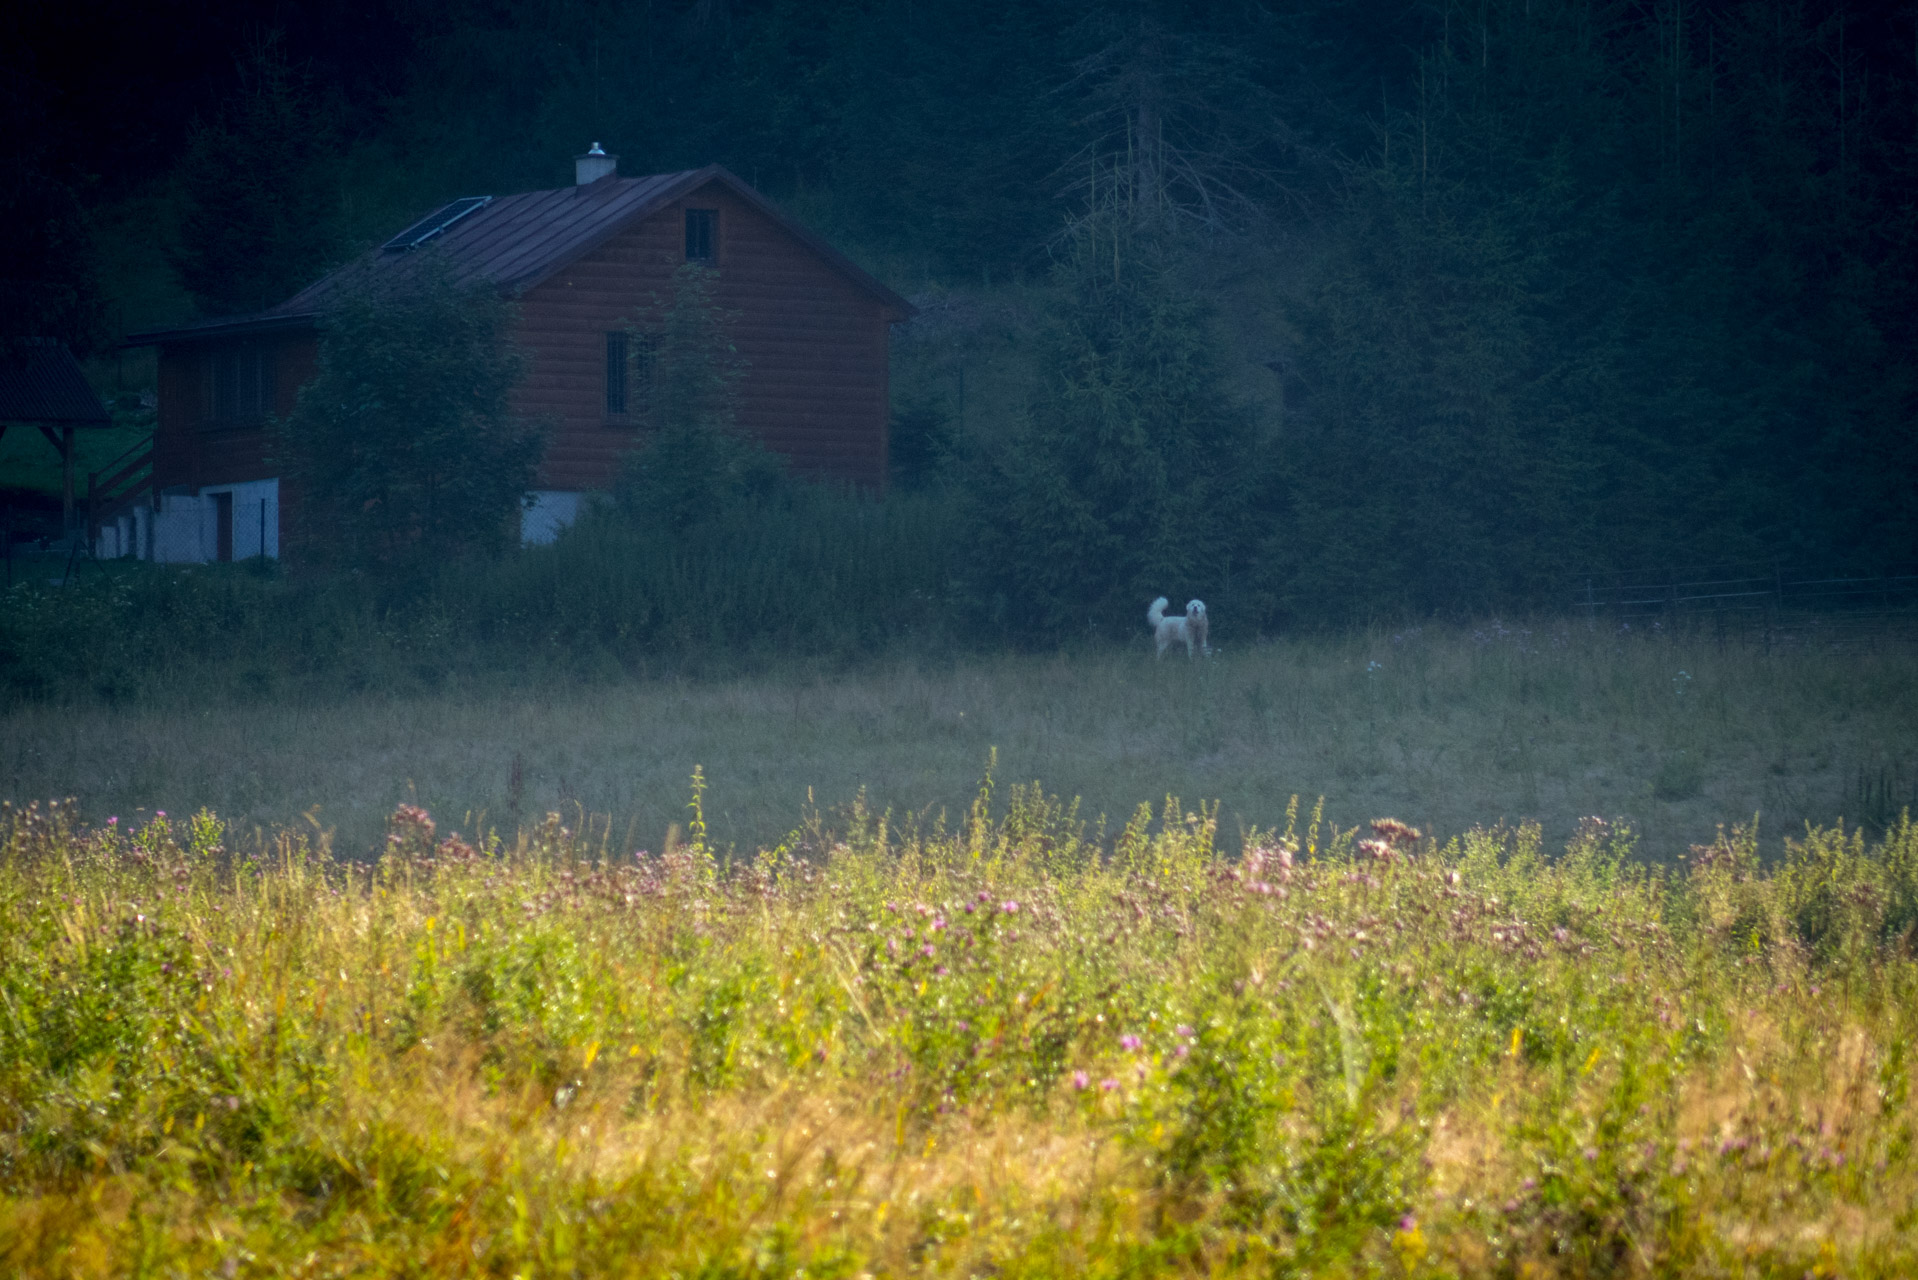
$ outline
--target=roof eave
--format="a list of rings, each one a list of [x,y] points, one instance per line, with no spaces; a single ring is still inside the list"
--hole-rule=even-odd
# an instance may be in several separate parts
[[[145,331],[127,335],[119,345],[123,349],[170,344],[217,340],[229,337],[313,328],[320,319],[320,312],[301,312],[281,315],[255,315],[215,321],[163,330]]]

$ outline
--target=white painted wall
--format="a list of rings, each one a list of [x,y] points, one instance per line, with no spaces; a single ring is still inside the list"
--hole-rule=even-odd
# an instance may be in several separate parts
[[[533,505],[523,508],[521,516],[521,545],[546,545],[555,541],[561,530],[573,524],[578,517],[582,496],[580,492],[546,490],[533,492]]]
[[[158,563],[208,563],[217,555],[217,508],[212,496],[221,493],[233,494],[232,556],[236,562],[262,555],[276,560],[280,555],[279,480],[274,479],[209,486],[192,495],[162,495],[149,521],[151,529],[129,528],[118,555],[130,551]]]
[[[203,500],[219,493],[231,493],[233,510],[232,557],[236,561],[254,558],[264,553],[268,558],[277,559],[279,555],[279,480],[273,479],[204,487],[199,492]],[[217,530],[214,503],[205,501],[207,559],[211,559],[217,547]]]
[[[164,494],[160,496],[159,505],[152,518],[152,537],[148,558],[157,563],[203,563],[210,559],[212,553],[211,504],[202,502],[197,495]]]

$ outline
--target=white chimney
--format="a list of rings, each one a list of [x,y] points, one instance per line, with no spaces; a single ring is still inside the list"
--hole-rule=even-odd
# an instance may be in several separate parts
[[[585,186],[616,173],[617,169],[617,156],[605,154],[598,142],[594,142],[588,152],[576,157],[576,185]]]

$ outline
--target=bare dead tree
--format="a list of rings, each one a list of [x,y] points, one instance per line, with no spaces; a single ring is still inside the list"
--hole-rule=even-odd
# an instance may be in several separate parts
[[[1253,75],[1250,60],[1229,47],[1197,35],[1169,31],[1148,16],[1126,21],[1101,20],[1096,51],[1080,59],[1059,92],[1079,98],[1078,125],[1087,140],[1057,172],[1060,196],[1078,207],[1056,238],[1062,242],[1109,225],[1136,232],[1194,229],[1223,234],[1247,234],[1295,196],[1286,180],[1306,147]]]

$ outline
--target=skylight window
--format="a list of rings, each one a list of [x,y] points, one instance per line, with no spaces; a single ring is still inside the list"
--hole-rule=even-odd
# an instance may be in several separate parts
[[[388,252],[401,252],[412,249],[442,234],[456,223],[490,203],[494,196],[462,197],[412,225],[382,245],[382,250]]]

